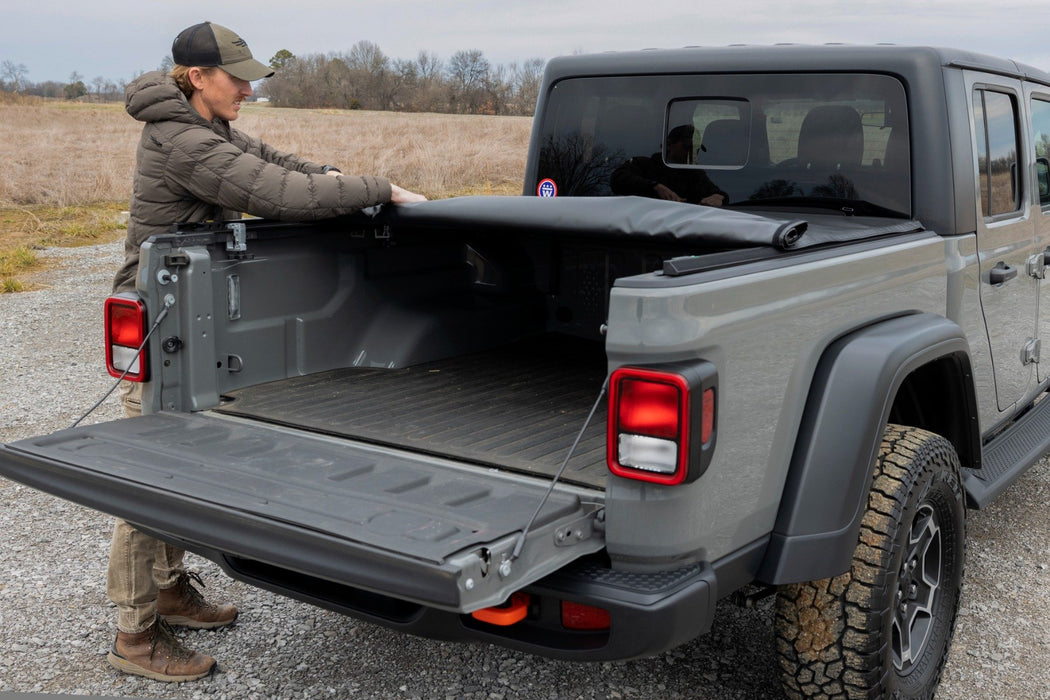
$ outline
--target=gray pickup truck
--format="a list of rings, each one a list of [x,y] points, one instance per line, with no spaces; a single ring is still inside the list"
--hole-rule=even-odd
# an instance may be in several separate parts
[[[609,660],[659,653],[708,631],[716,602],[731,596],[744,603],[775,593],[777,648],[788,697],[932,697],[950,646],[964,572],[966,511],[989,503],[1050,448],[1050,377],[1040,362],[1040,341],[1050,335],[1046,274],[1050,245],[1050,75],[1013,62],[960,51],[907,47],[779,46],[636,52],[567,57],[550,61],[536,114],[522,197],[468,197],[386,209],[314,224],[251,220],[174,228],[144,244],[136,291],[105,302],[109,372],[145,383],[143,416],[66,430],[0,447],[0,474],[116,516],[217,562],[236,579],[402,631],[440,638],[493,643],[568,660]],[[684,157],[667,146],[682,130],[691,137]],[[721,206],[698,205],[706,190],[717,189]],[[685,202],[660,199],[663,185]]]

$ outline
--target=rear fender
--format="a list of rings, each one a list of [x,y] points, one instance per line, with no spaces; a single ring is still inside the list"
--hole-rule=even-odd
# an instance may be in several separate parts
[[[899,390],[917,371],[933,364],[939,366],[938,378],[956,408],[950,426],[941,418],[937,425],[916,425],[948,434],[968,467],[980,452],[976,404],[967,342],[960,326],[949,320],[926,312],[894,318],[860,329],[838,339],[825,350],[814,375],[769,546],[757,578],[766,583],[778,585],[832,577],[848,571],[866,504],[872,469],[887,421],[891,419]]]

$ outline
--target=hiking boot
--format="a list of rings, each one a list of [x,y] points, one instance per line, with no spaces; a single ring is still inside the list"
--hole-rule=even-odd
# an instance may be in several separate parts
[[[215,666],[215,659],[211,656],[200,654],[185,647],[174,637],[171,630],[159,617],[147,630],[139,633],[127,633],[118,631],[117,636],[107,660],[113,667],[123,672],[166,682],[180,682],[197,680],[211,673]]]
[[[191,580],[204,587],[203,581],[196,572],[184,572],[179,574],[175,585],[158,591],[157,612],[168,624],[188,627],[195,629],[212,629],[228,625],[236,619],[238,611],[234,605],[215,605],[206,601],[198,590],[192,585]]]

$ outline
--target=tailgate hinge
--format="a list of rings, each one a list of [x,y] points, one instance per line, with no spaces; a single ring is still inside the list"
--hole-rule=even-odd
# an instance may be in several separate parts
[[[554,533],[555,544],[562,547],[571,546],[590,539],[595,534],[595,530],[603,527],[604,521],[604,509],[595,514],[590,514],[575,521],[557,528]]]

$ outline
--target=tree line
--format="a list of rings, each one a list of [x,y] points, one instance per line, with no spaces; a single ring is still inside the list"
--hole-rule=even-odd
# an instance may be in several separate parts
[[[297,56],[283,48],[268,61],[277,74],[256,85],[256,95],[267,98],[276,106],[298,108],[325,108],[510,115],[531,115],[535,107],[545,62],[541,57],[508,64],[493,64],[477,49],[457,51],[446,61],[429,51],[420,51],[414,59],[389,58],[373,41],[361,40],[346,52]],[[74,70],[67,82],[48,81],[35,84],[27,80],[28,71],[25,65],[6,60],[0,63],[0,90],[49,98],[122,101],[126,81],[116,82],[99,77],[88,80]],[[170,70],[173,61],[169,55],[161,63],[160,70]]]
[[[506,65],[490,63],[479,49],[457,51],[446,62],[429,51],[420,51],[415,59],[392,59],[371,41],[359,41],[348,52],[297,56],[286,50],[279,51],[269,62],[276,74],[262,83],[259,92],[277,106],[482,114],[531,115],[535,107],[544,66],[544,59],[534,58]]]
[[[6,60],[0,63],[0,91],[49,98],[76,100],[87,97],[99,101],[122,101],[126,81],[115,82],[99,76],[89,81],[76,71],[72,72],[67,82],[49,81],[34,83],[27,80],[28,70],[24,64]]]

